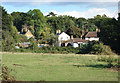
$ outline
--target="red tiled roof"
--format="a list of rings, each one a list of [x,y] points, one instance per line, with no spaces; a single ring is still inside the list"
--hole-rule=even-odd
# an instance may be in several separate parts
[[[79,38],[73,38],[72,41],[75,42],[88,42],[88,40],[86,40]]]
[[[97,37],[97,32],[89,32],[84,36],[87,37]]]

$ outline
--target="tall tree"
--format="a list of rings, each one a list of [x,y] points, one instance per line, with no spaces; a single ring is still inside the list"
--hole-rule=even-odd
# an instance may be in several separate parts
[[[74,38],[81,38],[82,33],[81,29],[74,26],[70,27],[66,32],[67,34],[72,35],[73,35]]]
[[[55,16],[58,15],[53,12],[51,12],[46,16]]]
[[[50,33],[51,29],[47,27],[42,28],[44,29],[40,29],[40,30],[37,34],[37,40],[41,41],[39,42],[42,43],[48,43],[49,37],[50,37]]]
[[[32,31],[34,31],[34,36],[35,34],[36,39],[39,39],[39,32],[46,27],[45,26],[46,21],[44,16],[42,12],[38,9],[33,9],[35,10],[30,10],[26,13],[32,16],[32,20],[30,20],[30,24],[33,26],[34,30],[31,28]]]

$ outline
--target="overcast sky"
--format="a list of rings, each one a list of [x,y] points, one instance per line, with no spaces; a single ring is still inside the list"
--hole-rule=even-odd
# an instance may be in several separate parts
[[[44,0],[44,2],[39,0],[40,1],[36,0],[30,0],[32,1],[25,0],[21,0],[16,2],[15,0],[2,0],[2,6],[6,9],[9,14],[13,12],[28,12],[31,8],[32,10],[35,9],[40,9],[43,14],[46,15],[50,12],[52,11],[53,12],[58,15],[68,15],[73,16],[78,18],[81,17],[87,18],[91,18],[99,14],[100,15],[106,14],[106,15],[110,17],[114,17],[117,18],[118,8],[118,0],[85,0],[87,1],[79,0],[69,0],[69,3],[68,0],[64,1],[63,0],[59,1],[53,0]]]

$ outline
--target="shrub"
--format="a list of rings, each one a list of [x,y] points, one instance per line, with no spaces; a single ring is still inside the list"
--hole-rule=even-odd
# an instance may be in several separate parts
[[[90,43],[86,44],[81,44],[79,50],[79,52],[77,53],[84,54],[90,53],[92,46],[92,44]]]
[[[108,66],[109,68],[114,66],[113,65],[112,63],[114,62],[118,62],[118,58],[114,55],[101,55],[99,56],[98,56],[97,60],[100,61],[107,62],[108,64],[107,68]]]
[[[11,73],[12,69],[10,69],[6,66],[3,65],[2,68],[2,72],[1,77],[2,75],[2,81],[8,82],[9,81],[15,81],[14,76],[10,75],[10,71]]]
[[[110,46],[104,45],[104,54],[111,55],[109,54],[114,54],[111,49]]]
[[[103,43],[99,43],[101,44],[95,44],[92,46],[92,50],[91,53],[95,54],[99,54],[103,52],[104,50],[104,48]]]
[[[113,53],[110,47],[106,45],[102,45],[104,44],[100,42],[101,43],[94,44],[92,47],[92,49],[90,53],[95,54],[103,54],[108,55],[113,54]]]
[[[48,46],[46,47],[42,47],[40,48],[35,52],[40,53],[66,53],[64,54],[69,53],[75,53],[79,52],[79,48],[67,47],[54,47],[50,46],[52,47]]]
[[[98,56],[97,60],[99,61],[110,62],[110,61],[114,62],[118,62],[118,58],[114,55],[102,55]]]
[[[31,49],[36,51],[37,49],[38,51],[38,46],[36,42],[35,42],[31,44],[30,47]]]

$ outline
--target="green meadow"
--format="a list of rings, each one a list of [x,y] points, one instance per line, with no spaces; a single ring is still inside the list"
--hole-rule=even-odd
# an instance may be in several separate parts
[[[12,70],[11,75],[13,75],[17,81],[38,81],[42,80],[47,81],[117,81],[118,79],[118,72],[113,70],[110,70],[106,68],[104,68],[102,67],[108,64],[105,62],[99,62],[96,60],[97,56],[98,55],[84,55],[66,54],[39,54],[25,53],[27,54],[21,53],[14,53],[16,54],[8,53],[3,53],[2,56],[2,64],[6,65],[7,66],[11,69],[13,69],[13,72]]]

